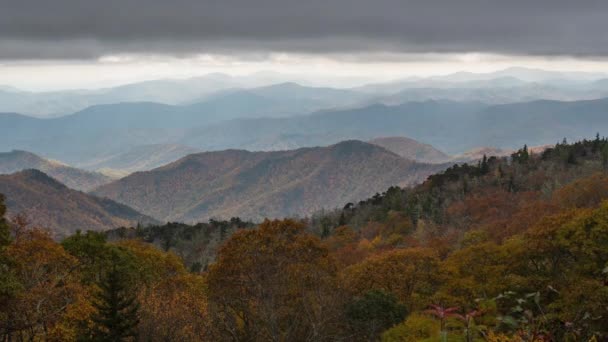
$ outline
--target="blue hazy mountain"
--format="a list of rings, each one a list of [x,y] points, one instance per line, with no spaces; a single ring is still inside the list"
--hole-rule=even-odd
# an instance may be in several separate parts
[[[92,163],[106,156],[119,154],[138,146],[179,144],[198,150],[219,150],[230,148],[253,150],[277,150],[313,146],[324,146],[348,139],[370,140],[378,137],[403,136],[428,143],[450,154],[460,153],[479,146],[492,146],[502,148],[515,148],[525,143],[539,145],[556,142],[564,137],[577,139],[608,131],[608,101],[604,99],[577,101],[534,101],[496,105],[475,101],[415,101],[396,105],[374,104],[359,107],[349,106],[319,111],[309,114],[288,112],[284,110],[291,103],[313,103],[304,98],[325,101],[323,90],[306,88],[298,90],[309,94],[282,98],[283,88],[277,87],[260,88],[256,91],[231,91],[191,105],[177,106],[155,103],[127,103],[93,106],[74,114],[58,118],[40,119],[12,113],[0,114],[0,152],[17,149],[30,151],[46,157],[77,165]],[[353,99],[350,92],[337,92],[332,97],[343,104]],[[298,88],[290,83],[282,87]],[[278,100],[269,95],[275,93]]]

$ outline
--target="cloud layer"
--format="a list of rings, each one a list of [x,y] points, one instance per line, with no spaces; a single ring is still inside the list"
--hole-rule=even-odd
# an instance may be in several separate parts
[[[222,53],[231,54],[276,52],[333,53],[357,53],[382,52],[407,53],[482,52],[503,54],[540,55],[608,56],[608,1],[600,0],[357,0],[114,0],[97,1],[65,0],[42,1],[36,0],[0,0],[0,59],[50,59],[95,58],[109,54],[132,53],[156,53],[172,55],[204,53]]]

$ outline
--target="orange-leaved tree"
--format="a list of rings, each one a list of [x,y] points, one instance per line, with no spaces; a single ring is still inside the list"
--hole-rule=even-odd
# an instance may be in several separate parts
[[[265,221],[257,229],[243,230],[236,233],[220,248],[217,262],[211,266],[208,275],[209,296],[214,322],[222,331],[224,338],[238,340],[269,341],[323,340],[335,334],[341,321],[339,317],[341,310],[340,293],[336,277],[336,267],[327,249],[323,246],[318,238],[307,233],[303,225],[293,220]]]

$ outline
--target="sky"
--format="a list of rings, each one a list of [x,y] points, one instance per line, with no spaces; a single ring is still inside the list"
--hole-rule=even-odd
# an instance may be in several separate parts
[[[298,79],[338,86],[410,76],[427,76],[461,71],[484,72],[519,66],[556,70],[608,72],[608,1],[598,0],[319,0],[118,0],[92,1],[69,0],[0,0],[0,84],[32,90],[50,90],[72,88],[96,88],[150,79],[191,77],[213,72],[241,75],[264,71],[286,73]]]

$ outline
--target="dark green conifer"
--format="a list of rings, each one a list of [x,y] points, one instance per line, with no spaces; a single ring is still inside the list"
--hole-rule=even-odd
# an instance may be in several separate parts
[[[139,305],[134,294],[130,289],[125,273],[121,271],[117,258],[115,258],[115,262],[110,269],[105,278],[99,285],[100,289],[93,304],[97,311],[92,320],[95,325],[92,336],[94,341],[127,341],[135,339],[137,334],[136,330],[139,322],[138,313]]]

